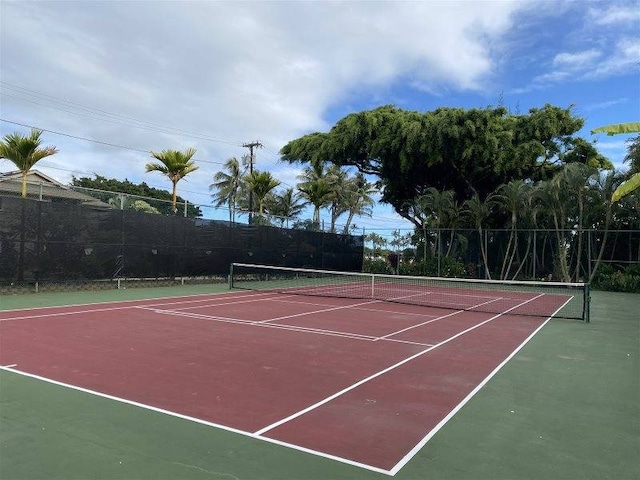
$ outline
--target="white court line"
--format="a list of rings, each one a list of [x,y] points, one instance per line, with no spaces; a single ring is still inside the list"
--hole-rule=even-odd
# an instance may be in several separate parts
[[[497,297],[497,298],[474,305],[470,307],[466,307],[469,309],[467,310],[472,310],[484,305],[505,299],[502,297]]]
[[[376,341],[381,340],[389,340],[388,336],[389,337],[394,336],[412,329],[417,328],[448,317],[464,312],[464,310],[459,310],[445,315],[428,320],[419,324],[413,325],[377,338]]]
[[[544,294],[541,294],[513,307],[482,322],[454,335],[443,341],[413,355],[357,382],[337,392],[332,395],[272,424],[266,426],[254,433],[261,435],[283,424],[293,420],[345,394],[366,383],[399,367],[429,352],[434,350],[475,329],[506,314],[510,311],[534,300]]]
[[[371,308],[354,307],[353,310],[363,311],[387,314],[394,314],[410,316],[431,317],[436,317],[436,315],[431,315],[423,313],[408,312],[404,312],[396,310],[387,310]],[[324,304],[309,302],[290,300],[281,300],[276,297],[268,299],[268,301],[278,302],[283,303],[290,303],[303,305],[322,306],[329,306]],[[404,304],[412,307],[417,307],[426,308],[421,305],[411,304]],[[379,301],[379,303],[385,305],[390,305],[383,301]],[[293,294],[291,297],[295,297]]]
[[[273,318],[256,322],[259,323],[267,323],[297,317],[314,314],[317,313],[321,313],[339,310],[346,310],[358,306],[367,305],[380,302],[380,300],[372,300],[364,302],[347,306],[341,306],[333,307],[317,310],[295,314],[278,317]]]
[[[387,470],[293,444],[263,436],[262,434],[278,425],[273,424],[253,433],[244,431],[159,408],[137,402],[68,384],[33,374],[14,369],[16,365],[0,366],[0,370],[4,370],[16,374],[32,378],[74,390],[171,416],[227,431],[270,443],[300,451],[379,473],[390,476],[394,476],[433,437],[438,430],[464,406],[497,372],[503,366],[552,318],[550,317],[529,336],[526,340],[466,397],[400,461],[391,470]],[[332,399],[364,383],[420,356],[446,343],[507,313],[503,312],[477,325],[457,334],[386,369],[373,375],[330,397]],[[543,295],[539,295],[512,308],[516,308]],[[562,309],[569,301],[568,299],[552,316]],[[288,417],[276,423],[281,424],[292,418]],[[310,411],[312,405],[303,412]],[[300,412],[295,416],[301,416]],[[326,399],[322,403],[330,400]]]
[[[200,318],[212,320],[217,320],[230,323],[251,324],[255,323],[255,321],[248,320],[222,316],[201,314],[183,311],[181,310],[164,309],[156,307],[141,306],[133,307],[141,310],[147,310],[159,314],[167,314],[187,317],[196,318]]]
[[[151,310],[159,314],[178,316],[203,320],[220,322],[267,328],[295,331],[306,333],[313,333],[323,335],[342,337],[359,340],[374,341],[378,337],[368,335],[314,328],[283,324],[272,324],[254,321],[250,321],[224,318],[192,313],[167,310]]]
[[[538,333],[571,299],[570,298],[550,316],[536,329],[506,358],[481,382],[453,409],[419,442],[389,471],[394,475],[400,471],[424,446],[463,406],[467,404],[478,391],[487,384],[490,379],[494,377],[503,366],[509,361]]]
[[[114,306],[110,307],[81,310],[66,311],[33,315],[26,315],[14,317],[0,318],[0,322],[40,318],[85,314],[95,312],[104,312],[146,307],[169,305],[187,303],[192,303],[192,301],[185,301],[187,302],[157,303],[137,305]],[[101,302],[93,304],[83,304],[63,306],[44,307],[40,307],[32,309],[0,310],[0,315],[4,312],[18,312],[23,311],[47,309],[68,308],[72,307],[111,304],[129,303],[136,302],[142,302],[145,300],[133,300],[131,301]],[[257,294],[255,295],[246,295],[238,298],[243,298],[247,296],[268,295],[266,294]],[[261,298],[254,301],[266,300]],[[211,301],[211,299],[201,300],[202,301]],[[186,297],[176,297],[177,298],[187,298]],[[236,302],[243,303],[246,301]],[[168,299],[174,297],[167,297]]]
[[[507,297],[493,297],[469,295],[444,294],[446,295],[458,297],[464,296],[481,299],[484,298],[489,298],[490,300],[485,301],[470,307],[464,307],[465,310],[470,310],[486,304],[506,299],[513,300],[523,300],[521,299],[511,299]],[[455,301],[447,302],[443,301],[439,301],[437,305],[435,303],[423,305],[419,304],[410,304],[412,305],[425,306],[433,308],[448,308],[455,307],[456,309],[460,308],[460,301]],[[431,294],[434,292],[422,292],[419,293],[398,297],[389,298],[388,301],[393,301],[422,296],[426,294]]]
[[[0,319],[0,322],[19,320],[31,319],[73,315],[84,314],[95,312],[105,312],[121,310],[136,308],[137,307],[129,305],[127,306],[118,307],[102,308],[91,309],[85,310],[80,310],[65,312],[50,313],[46,314],[30,315],[14,317],[4,318]]]
[[[214,296],[221,296],[225,295],[232,296],[241,293],[236,291],[226,291],[228,292],[195,294],[189,295],[181,295],[173,296],[142,299],[120,300],[75,304],[70,304],[56,305],[37,307],[21,308],[0,310],[0,314],[6,312],[13,312],[48,309],[82,307],[87,306],[111,304],[131,303],[149,301],[156,301],[165,299],[169,300],[170,299],[189,298],[207,296],[209,297]],[[255,295],[267,295],[267,293],[255,293]],[[247,296],[251,296],[249,295],[242,295],[242,297]]]
[[[136,307],[142,309],[146,309],[158,314],[187,317],[202,320],[245,325],[270,328],[307,333],[331,336],[335,336],[357,340],[362,340],[374,342],[380,340],[380,337],[369,335],[310,327],[306,327],[288,324],[270,324],[263,321],[253,321],[200,314],[178,311],[154,309],[143,307]],[[382,338],[382,340],[412,345],[425,346],[432,346],[432,344],[406,340]]]
[[[274,444],[318,456],[383,474],[392,475],[390,471],[344,458],[267,437],[208,421],[189,416],[168,410],[100,392],[69,384],[19,370],[9,366],[0,366],[0,370],[9,372],[88,394],[133,406],[158,413],[182,419],[203,425],[216,428],[269,443]]]
[[[0,366],[0,368],[8,369],[11,368],[17,367],[17,364],[9,364],[11,365],[6,365]]]
[[[180,307],[184,310],[229,305],[240,304],[254,302],[264,301],[273,299],[278,297],[273,295],[281,296],[281,294],[275,294],[259,293],[261,294],[249,295],[245,295],[234,297],[228,300],[233,300],[250,297],[251,299],[247,300],[231,301],[220,303],[212,303],[205,305],[197,305],[185,307]],[[181,302],[171,302],[146,304],[142,306],[146,307],[159,307],[181,305],[187,305],[195,303],[194,301],[185,301]],[[209,299],[198,300],[197,302],[211,302],[218,299],[207,298]],[[263,297],[267,295],[271,295],[271,297]],[[227,300],[226,297],[220,300]],[[259,297],[261,298],[254,298]]]

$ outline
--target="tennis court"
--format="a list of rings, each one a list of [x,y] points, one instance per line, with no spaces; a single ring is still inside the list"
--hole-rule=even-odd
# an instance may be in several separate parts
[[[379,473],[395,475],[511,357],[533,337],[551,316],[577,301],[579,311],[586,301],[564,291],[535,291],[530,285],[507,289],[491,284],[469,286],[425,285],[374,278],[378,285],[372,287],[371,277],[340,277],[336,283],[334,273],[252,269],[248,266],[236,266],[236,288],[225,293],[5,311],[0,312],[0,364],[4,370],[227,431]]]

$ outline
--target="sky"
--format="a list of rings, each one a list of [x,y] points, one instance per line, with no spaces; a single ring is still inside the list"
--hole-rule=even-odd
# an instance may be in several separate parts
[[[553,1],[549,0],[437,1],[49,1],[1,0],[0,5],[0,136],[15,132],[28,133],[33,126],[43,130],[43,146],[55,145],[60,153],[40,161],[35,168],[61,182],[94,174],[170,190],[170,181],[158,173],[144,173],[151,151],[196,149],[195,162],[200,168],[178,183],[178,194],[195,204],[211,205],[210,183],[229,157],[241,158],[249,152],[242,144],[259,141],[264,147],[256,150],[256,169],[271,172],[286,187],[295,186],[302,167],[279,161],[279,151],[286,143],[308,133],[327,130],[347,114],[391,104],[407,110],[428,111],[441,107],[480,108],[502,104],[514,112],[525,113],[548,103],[572,110],[586,121],[580,133],[621,169],[629,136],[590,135],[592,128],[614,123],[640,120],[640,1]],[[397,216],[389,206],[377,203],[372,217],[355,218],[358,228],[388,236],[393,229],[411,229],[411,224]],[[206,208],[205,216],[227,219],[227,213]],[[0,159],[0,172],[16,170],[9,161]]]

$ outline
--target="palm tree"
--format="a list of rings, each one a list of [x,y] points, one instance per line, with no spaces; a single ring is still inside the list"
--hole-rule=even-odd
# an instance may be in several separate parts
[[[640,135],[636,135],[636,136],[626,141],[627,144],[628,142],[627,153],[625,156],[623,161],[629,163],[629,175],[640,173]]]
[[[348,173],[336,165],[331,165],[327,170],[324,177],[329,183],[332,193],[329,206],[331,222],[330,232],[335,232],[335,227],[337,219],[348,210],[345,206],[345,198],[347,194],[348,184]]]
[[[55,146],[40,148],[42,131],[37,129],[32,129],[29,136],[25,136],[19,133],[6,134],[0,145],[0,158],[5,158],[14,163],[21,173],[22,179],[22,197],[25,198],[27,193],[27,175],[31,168],[40,160],[48,156],[56,154],[58,151]]]
[[[287,221],[296,217],[304,210],[305,205],[301,198],[300,194],[292,188],[287,188],[280,194],[269,195],[265,200],[267,210],[269,214],[276,216],[282,227],[285,221]]]
[[[387,245],[388,241],[386,238],[374,232],[366,235],[365,240],[372,242],[373,246],[372,251],[372,255],[375,260],[382,252],[378,251],[377,247],[383,247]]]
[[[493,202],[489,196],[485,201],[481,201],[477,193],[474,196],[463,203],[463,213],[468,220],[477,230],[479,238],[480,249],[484,265],[485,273],[486,278],[491,279],[491,276],[488,263],[487,246],[485,242],[483,231],[483,225],[489,217],[491,213]]]
[[[244,174],[240,167],[240,162],[234,157],[227,160],[224,165],[226,172],[222,171],[217,172],[213,177],[214,183],[209,186],[210,190],[217,190],[213,196],[216,208],[227,203],[229,210],[229,219],[230,223],[235,223],[235,212],[237,204],[238,193],[244,180]]]
[[[345,190],[344,201],[344,206],[349,214],[343,230],[343,234],[348,234],[350,225],[355,215],[361,215],[372,216],[372,207],[376,204],[371,195],[377,191],[372,184],[366,180],[362,173],[357,173],[356,176],[349,179]]]
[[[610,171],[603,174],[599,175],[593,186],[592,192],[593,196],[591,200],[592,205],[587,209],[592,217],[589,221],[590,226],[598,232],[603,232],[599,250],[596,258],[592,265],[591,258],[589,261],[590,271],[588,280],[589,284],[593,281],[601,263],[607,242],[610,227],[613,219],[614,213],[621,205],[618,201],[613,199],[614,192],[619,188],[621,177],[614,171]],[[636,202],[636,212],[640,214],[640,202]]]
[[[557,252],[557,261],[563,281],[570,282],[570,277],[567,259],[568,249],[564,234],[567,218],[566,209],[569,205],[569,200],[564,196],[559,182],[554,182],[550,180],[541,182],[537,185],[533,193],[536,206],[545,214],[551,217],[556,234]]]
[[[305,200],[314,206],[313,221],[313,225],[318,230],[320,226],[320,209],[330,204],[334,194],[334,191],[329,180],[325,176],[323,164],[317,162],[305,168],[303,173],[297,178],[302,181],[296,185],[298,189]]]
[[[262,172],[255,170],[246,177],[246,182],[249,189],[253,194],[259,205],[259,212],[262,216],[264,212],[265,201],[269,193],[281,183],[272,176],[270,172]]]
[[[172,183],[172,208],[175,214],[177,210],[176,206],[177,192],[177,182],[189,174],[199,168],[190,160],[196,153],[196,149],[190,148],[183,152],[172,150],[164,150],[159,153],[151,152],[151,155],[160,162],[151,162],[146,164],[146,172],[158,171],[168,177]]]
[[[510,233],[502,264],[501,273],[501,279],[506,279],[511,269],[517,248],[517,227],[518,219],[525,211],[529,195],[529,186],[521,180],[513,180],[508,183],[499,186],[493,198],[496,204],[500,206],[510,217]]]
[[[582,264],[581,260],[582,252],[583,233],[585,214],[585,194],[589,185],[598,175],[598,169],[581,163],[569,163],[556,176],[553,180],[560,182],[561,186],[570,197],[572,205],[577,206],[577,215],[572,216],[575,220],[574,226],[577,226],[577,246],[574,251],[576,261],[574,274],[576,282],[579,280]]]
[[[457,201],[453,199],[448,213],[446,226],[450,229],[449,236],[449,244],[444,257],[449,257],[454,249],[454,245],[460,245],[462,249],[465,249],[468,243],[466,237],[461,233],[457,233],[457,229],[460,225],[462,221],[462,205]]]
[[[441,234],[440,229],[452,211],[454,203],[454,192],[450,190],[442,192],[433,187],[429,187],[424,194],[416,198],[413,210],[416,214],[416,218],[420,219],[424,241],[423,254],[426,262],[426,242],[427,244],[426,231],[427,227],[430,223],[434,225],[436,229],[436,251],[438,259],[438,275],[440,272],[440,259],[442,247],[441,244]]]

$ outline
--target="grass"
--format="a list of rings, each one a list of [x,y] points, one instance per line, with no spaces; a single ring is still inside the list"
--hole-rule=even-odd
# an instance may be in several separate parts
[[[640,476],[640,294],[593,292],[591,323],[551,320],[395,477],[401,480],[425,479],[599,479],[631,480]],[[53,385],[7,372],[0,371],[0,479],[377,479],[389,477],[307,454]],[[0,309],[149,298],[211,291],[211,286],[93,292],[36,294],[0,297]]]

